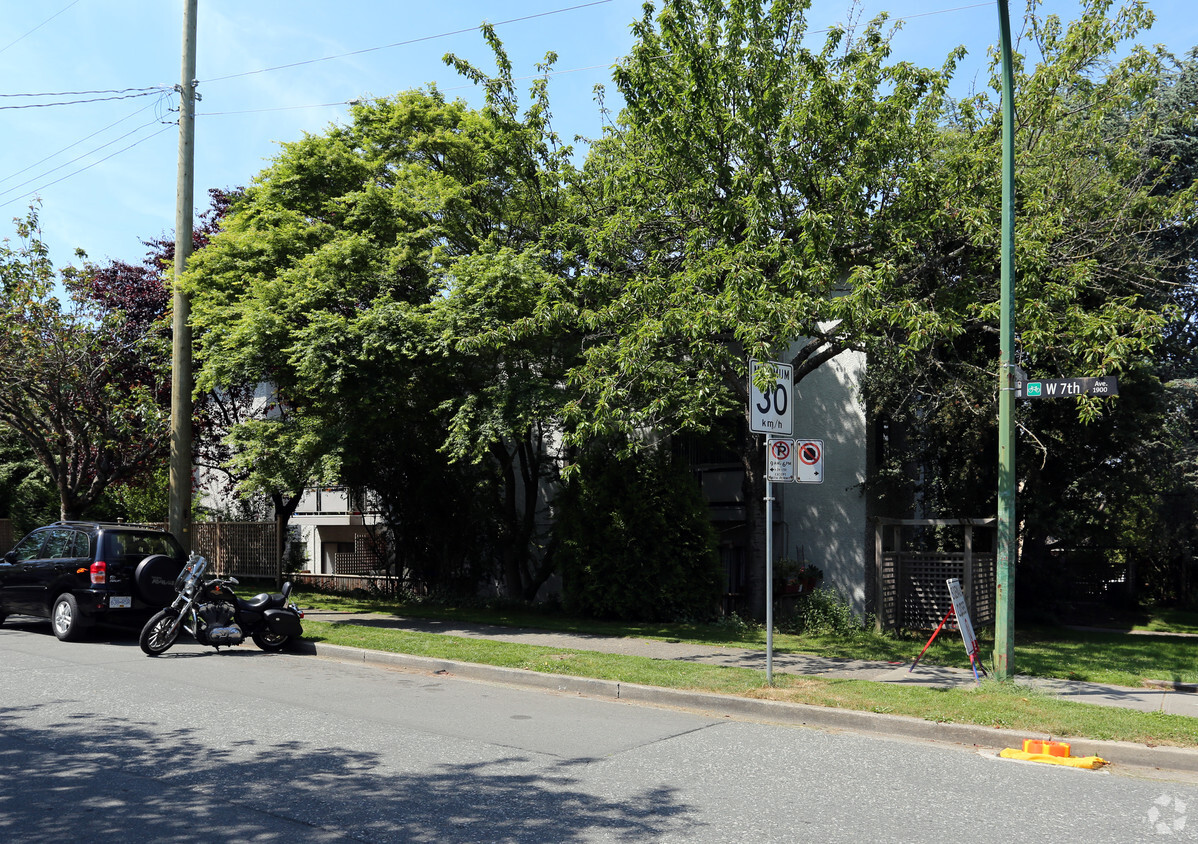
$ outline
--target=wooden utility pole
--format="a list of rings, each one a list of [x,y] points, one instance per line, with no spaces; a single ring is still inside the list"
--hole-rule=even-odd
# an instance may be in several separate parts
[[[169,528],[186,550],[193,550],[190,519],[192,484],[192,377],[190,311],[189,301],[181,287],[180,281],[192,248],[194,188],[194,141],[197,0],[184,0],[183,46],[179,109],[179,136],[173,296],[170,461],[169,479],[170,487],[168,520]]]

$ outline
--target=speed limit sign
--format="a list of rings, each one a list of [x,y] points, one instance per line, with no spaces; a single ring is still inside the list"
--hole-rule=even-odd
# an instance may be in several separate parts
[[[791,365],[775,362],[770,363],[777,373],[777,378],[772,388],[762,391],[756,385],[754,379],[757,370],[765,365],[751,359],[749,392],[750,428],[751,432],[770,434],[780,437],[790,437],[793,431],[793,372]]]

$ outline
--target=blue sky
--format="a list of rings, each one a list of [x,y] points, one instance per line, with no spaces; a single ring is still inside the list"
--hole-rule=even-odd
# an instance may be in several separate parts
[[[490,55],[476,29],[483,19],[497,24],[518,76],[531,75],[548,50],[559,54],[551,89],[556,128],[563,137],[598,135],[601,123],[591,90],[610,81],[610,67],[631,47],[629,24],[641,15],[641,0],[515,0],[426,2],[361,0],[199,0],[197,66],[201,101],[197,109],[195,182],[198,211],[206,206],[208,188],[247,185],[278,151],[278,144],[347,120],[350,99],[386,95],[435,82],[442,90],[477,105],[479,94],[440,60],[453,51],[489,69]],[[172,87],[179,82],[184,0],[45,0],[39,3],[7,3],[0,31],[0,239],[15,236],[11,221],[39,197],[44,236],[56,265],[72,264],[77,247],[98,263],[114,258],[138,263],[146,253],[141,241],[173,232],[178,140]],[[987,48],[998,41],[998,19],[994,0],[863,0],[855,5],[849,0],[814,0],[808,17],[814,45],[822,43],[821,28],[886,11],[906,22],[894,41],[895,57],[938,67],[950,49],[964,44],[969,54],[957,75],[961,85],[986,81]],[[1191,0],[1148,0],[1158,22],[1138,41],[1163,45],[1180,56],[1198,43],[1198,19]],[[1041,10],[1071,20],[1079,15],[1079,0],[1044,0]],[[1021,30],[1026,0],[1009,0],[1014,30]],[[122,92],[32,98],[12,95],[92,91]],[[45,102],[96,100],[48,107]]]

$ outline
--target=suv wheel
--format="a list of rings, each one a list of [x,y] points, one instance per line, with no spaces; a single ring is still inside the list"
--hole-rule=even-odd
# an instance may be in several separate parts
[[[51,612],[51,621],[54,633],[61,641],[77,641],[82,637],[85,625],[74,596],[69,593],[63,593],[54,602]]]

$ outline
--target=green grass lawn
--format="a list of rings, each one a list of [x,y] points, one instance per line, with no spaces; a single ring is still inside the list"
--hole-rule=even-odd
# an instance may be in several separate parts
[[[765,683],[762,671],[576,650],[568,650],[321,621],[305,620],[305,638],[314,641],[543,672],[911,716],[939,722],[967,723],[1056,736],[1198,747],[1196,719],[1063,701],[1018,685],[986,681],[976,688],[934,689],[864,681],[793,676],[775,672],[773,688]],[[1146,679],[1198,683],[1198,640],[1174,636],[1147,636],[1115,631],[1082,631],[1040,625],[1017,630],[1015,664],[1017,673],[1138,687]],[[400,604],[304,592],[296,598],[303,607],[370,612],[550,630],[764,649],[765,630],[745,624],[629,624],[578,619],[522,608],[449,606],[424,603]],[[927,642],[927,634],[881,635],[864,630],[854,636],[774,634],[775,653],[806,653],[829,657],[910,662]],[[969,667],[959,634],[942,632],[922,660],[928,664]],[[1146,619],[1143,629],[1188,633],[1194,617]],[[993,648],[992,641],[982,637],[983,655]]]
[[[1132,635],[1119,629],[1096,631],[1041,625],[1021,627],[1016,632],[1015,670],[1018,674],[1138,687],[1147,679],[1198,684],[1198,639],[1164,635]],[[765,628],[741,624],[655,624],[612,622],[578,619],[522,607],[450,606],[424,603],[402,604],[304,592],[301,603],[315,607],[401,615],[557,631],[764,649],[766,644]],[[773,641],[775,653],[814,654],[822,657],[888,661],[913,661],[927,642],[929,633],[880,634],[865,629],[853,636],[812,634],[796,635],[776,632]],[[943,630],[922,658],[921,663],[968,668],[968,659],[958,633]],[[1152,616],[1142,615],[1138,624],[1126,626],[1125,630],[1150,630],[1162,633],[1198,633],[1198,614],[1175,611]],[[987,631],[979,631],[981,653],[988,666],[994,637]]]

